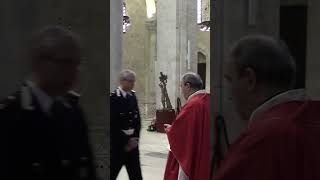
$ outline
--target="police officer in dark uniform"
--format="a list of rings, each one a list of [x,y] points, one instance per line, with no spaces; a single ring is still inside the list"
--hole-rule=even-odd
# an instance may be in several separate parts
[[[0,117],[1,121],[0,132],[0,140],[1,144],[0,153],[0,179],[8,180],[19,179],[48,180],[95,180],[95,173],[91,151],[88,141],[88,131],[83,112],[79,104],[79,95],[71,90],[75,82],[80,61],[80,47],[73,34],[61,27],[46,27],[33,37],[31,45],[31,60],[32,74],[30,79],[16,92],[0,102]]]
[[[134,72],[130,70],[125,70],[120,73],[120,86],[116,90],[111,93],[110,98],[111,122],[111,180],[115,180],[117,176],[123,165],[126,167],[130,180],[142,180],[142,177],[140,164],[139,149],[138,147],[140,134],[141,122],[137,100],[135,95],[135,91],[132,90],[134,86],[135,82],[136,76]]]

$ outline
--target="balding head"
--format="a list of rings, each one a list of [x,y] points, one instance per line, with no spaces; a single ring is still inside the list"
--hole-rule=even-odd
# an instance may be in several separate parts
[[[261,35],[257,35],[253,36],[248,36],[241,39],[236,43],[234,45],[231,51],[231,60],[236,66],[238,72],[240,76],[244,73],[247,68],[251,68],[254,72],[257,79],[257,83],[260,83],[277,88],[291,89],[294,85],[295,82],[296,68],[295,62],[287,48],[285,44],[277,41],[269,37]]]
[[[203,87],[203,83],[201,77],[197,74],[193,72],[187,72],[189,73],[185,73],[182,77],[182,81],[185,85],[186,84],[188,83],[192,89],[196,91],[202,89]]]
[[[270,37],[259,35],[249,36],[243,38],[236,42],[232,48],[230,55],[230,62],[227,63],[225,75],[226,78],[230,84],[230,90],[235,107],[243,119],[248,120],[252,112],[260,105],[268,99],[276,95],[287,90],[292,89],[295,81],[296,67],[295,63],[286,46]]]
[[[183,75],[181,81],[181,87],[182,93],[186,99],[195,92],[202,89],[203,87],[203,83],[201,77],[197,74],[192,72],[188,72]]]

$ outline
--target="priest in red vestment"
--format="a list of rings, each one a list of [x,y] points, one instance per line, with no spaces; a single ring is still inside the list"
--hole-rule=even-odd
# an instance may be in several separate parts
[[[164,177],[164,180],[210,180],[210,95],[203,90],[201,90],[203,85],[200,76],[194,73],[187,73],[183,76],[181,85],[182,93],[187,100],[186,104],[182,108],[179,114],[172,125],[165,125],[167,135],[170,146],[170,150]]]
[[[233,144],[228,151],[224,160],[216,173],[215,180],[313,180],[320,179],[320,117],[319,119],[320,102],[310,100],[305,94],[304,89],[294,89],[296,70],[295,63],[286,47],[270,37],[260,36],[249,36],[242,39],[235,44],[231,52],[230,61],[227,65],[227,71],[225,76],[230,83],[232,98],[236,109],[239,113],[240,117],[248,122],[247,128]]]

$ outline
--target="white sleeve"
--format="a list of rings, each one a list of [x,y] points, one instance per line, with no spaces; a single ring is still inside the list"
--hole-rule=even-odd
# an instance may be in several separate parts
[[[179,169],[178,180],[188,180],[189,179],[185,173],[184,172],[180,165],[179,164]]]

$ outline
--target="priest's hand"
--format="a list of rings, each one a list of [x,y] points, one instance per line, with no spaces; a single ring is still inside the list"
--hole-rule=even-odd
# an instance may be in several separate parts
[[[166,132],[168,130],[170,129],[172,125],[168,124],[164,124],[164,128]]]
[[[135,137],[131,138],[130,138],[126,147],[125,146],[125,151],[128,152],[129,152],[138,147],[139,142],[139,138]]]

